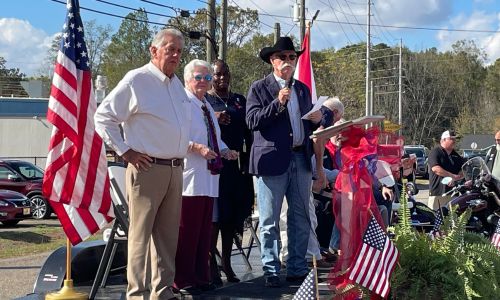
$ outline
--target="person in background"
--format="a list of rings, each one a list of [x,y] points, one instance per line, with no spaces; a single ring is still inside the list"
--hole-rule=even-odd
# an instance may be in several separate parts
[[[429,178],[429,199],[428,206],[435,210],[446,205],[452,198],[448,196],[443,197],[442,195],[451,189],[455,182],[463,178],[461,167],[465,161],[454,149],[457,137],[454,131],[450,130],[447,130],[442,133],[440,141],[440,145],[432,149],[428,156]],[[445,177],[450,177],[452,180],[448,186],[441,183],[441,180]]]
[[[129,221],[127,267],[127,299],[175,299],[172,288],[175,271],[175,257],[177,246],[181,205],[183,160],[187,153],[190,127],[190,102],[180,81],[174,73],[179,65],[184,43],[183,34],[175,29],[164,29],[157,33],[150,46],[151,61],[144,66],[127,73],[124,77],[99,106],[95,115],[96,130],[106,143],[110,147],[128,163],[126,174],[126,186],[129,209]],[[147,267],[149,250],[151,250],[151,265]],[[120,124],[123,129],[123,137],[121,133]],[[152,282],[146,282],[149,277]],[[146,273],[151,270],[151,275]]]
[[[499,181],[500,179],[500,155],[497,154],[500,150],[500,130],[498,131],[497,131],[494,137],[495,139],[495,146],[491,148],[488,152],[486,156],[486,163],[489,168],[491,171],[492,175],[496,177]]]
[[[222,268],[228,282],[239,282],[231,266],[231,256],[234,234],[242,236],[244,220],[251,214],[254,201],[254,194],[252,177],[248,172],[248,159],[251,146],[251,134],[245,123],[245,116],[246,98],[242,95],[230,92],[231,73],[228,65],[222,60],[217,60],[212,64],[213,74],[213,85],[206,98],[213,108],[221,130],[221,139],[228,147],[240,153],[238,160],[222,160],[224,166],[221,171],[219,183],[219,197],[215,200],[212,236],[211,272],[214,284],[222,284],[215,257],[215,251],[220,230],[222,249],[221,256]]]
[[[311,94],[306,84],[292,79],[297,57],[303,52],[295,50],[292,40],[288,37],[280,37],[273,47],[265,47],[260,52],[260,56],[263,61],[272,65],[274,71],[263,79],[255,81],[251,86],[248,93],[246,111],[246,123],[253,132],[253,142],[250,157],[250,172],[258,177],[257,182],[258,189],[257,196],[261,244],[261,255],[266,287],[279,287],[281,264],[279,257],[280,250],[279,235],[279,216],[285,194],[288,204],[288,242],[289,256],[287,262],[287,282],[301,283],[309,273],[306,258],[307,244],[311,225],[308,214],[308,209],[312,174],[311,170],[312,142],[309,137],[313,130],[318,127],[321,117],[321,112],[317,111],[311,114],[308,121],[301,118],[312,109]]]
[[[221,139],[221,133],[212,107],[206,100],[205,96],[212,84],[212,74],[210,64],[202,60],[194,59],[185,66],[184,73],[185,88],[187,95],[191,102],[190,110],[191,116],[191,128],[189,134],[189,144],[188,153],[184,162],[182,202],[181,216],[175,265],[177,270],[174,282],[174,287],[184,293],[195,295],[207,290],[215,289],[215,286],[209,284],[209,254],[211,242],[212,213],[214,200],[219,194],[219,175],[223,166],[222,158],[230,160],[238,159],[238,152],[229,149]]]

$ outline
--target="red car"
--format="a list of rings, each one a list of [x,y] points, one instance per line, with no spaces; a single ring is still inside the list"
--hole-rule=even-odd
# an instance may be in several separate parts
[[[49,203],[42,195],[42,190],[43,170],[32,163],[20,160],[2,159],[4,160],[0,160],[0,189],[5,189],[18,192],[29,198],[31,203],[33,219],[44,219],[50,217],[52,211]]]
[[[12,191],[6,190],[0,190],[0,222],[8,226],[14,226],[22,220],[31,218],[31,206],[30,201],[27,197],[20,193]]]

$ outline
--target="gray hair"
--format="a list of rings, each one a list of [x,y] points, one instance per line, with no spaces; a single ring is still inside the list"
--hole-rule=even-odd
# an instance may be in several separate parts
[[[193,78],[193,74],[195,67],[202,67],[206,68],[209,74],[211,75],[213,74],[211,66],[208,62],[203,60],[197,59],[192,59],[184,68],[184,81],[187,86],[187,82]]]
[[[176,37],[181,40],[182,47],[184,47],[184,36],[181,31],[178,30],[174,28],[166,28],[161,30],[156,34],[151,43],[151,46],[157,47],[158,48],[164,45],[165,41],[165,37],[170,35]]]
[[[332,111],[337,110],[341,118],[344,114],[344,106],[343,104],[338,97],[329,97],[323,104],[323,105]]]

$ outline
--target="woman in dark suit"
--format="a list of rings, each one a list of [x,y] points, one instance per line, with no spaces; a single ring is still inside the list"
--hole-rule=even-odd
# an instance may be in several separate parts
[[[230,91],[230,71],[228,66],[223,60],[216,60],[213,64],[213,87],[208,93],[207,99],[213,108],[220,126],[222,139],[230,149],[237,150],[240,154],[238,161],[223,160],[223,168],[220,175],[219,188],[219,195],[214,207],[212,249],[215,251],[220,230],[222,246],[222,267],[228,282],[239,282],[231,266],[231,257],[233,238],[236,233],[242,234],[244,220],[251,214],[254,201],[254,194],[252,176],[248,174],[248,154],[251,148],[251,135],[245,123],[245,114],[246,100],[244,96]],[[212,254],[211,271],[214,283],[222,284],[215,260]]]

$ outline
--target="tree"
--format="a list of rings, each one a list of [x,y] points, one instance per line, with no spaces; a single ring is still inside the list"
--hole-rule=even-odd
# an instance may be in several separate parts
[[[0,96],[9,97],[13,96],[20,97],[27,97],[28,95],[20,83],[25,77],[25,74],[20,72],[19,68],[7,68],[6,65],[7,62],[6,59],[0,56]]]
[[[129,70],[137,68],[147,63],[150,59],[149,47],[152,39],[152,31],[148,26],[148,18],[146,13],[143,9],[130,13],[126,16],[131,19],[124,19],[121,24],[117,33],[112,36],[111,42],[106,49],[102,57],[102,72],[107,76],[109,89],[114,88],[117,84]]]
[[[89,62],[93,77],[95,78],[96,76],[101,74],[101,64],[105,49],[107,48],[110,42],[111,34],[113,30],[110,25],[96,25],[96,20],[92,20],[84,23],[84,27],[85,31],[85,40],[89,57]]]

